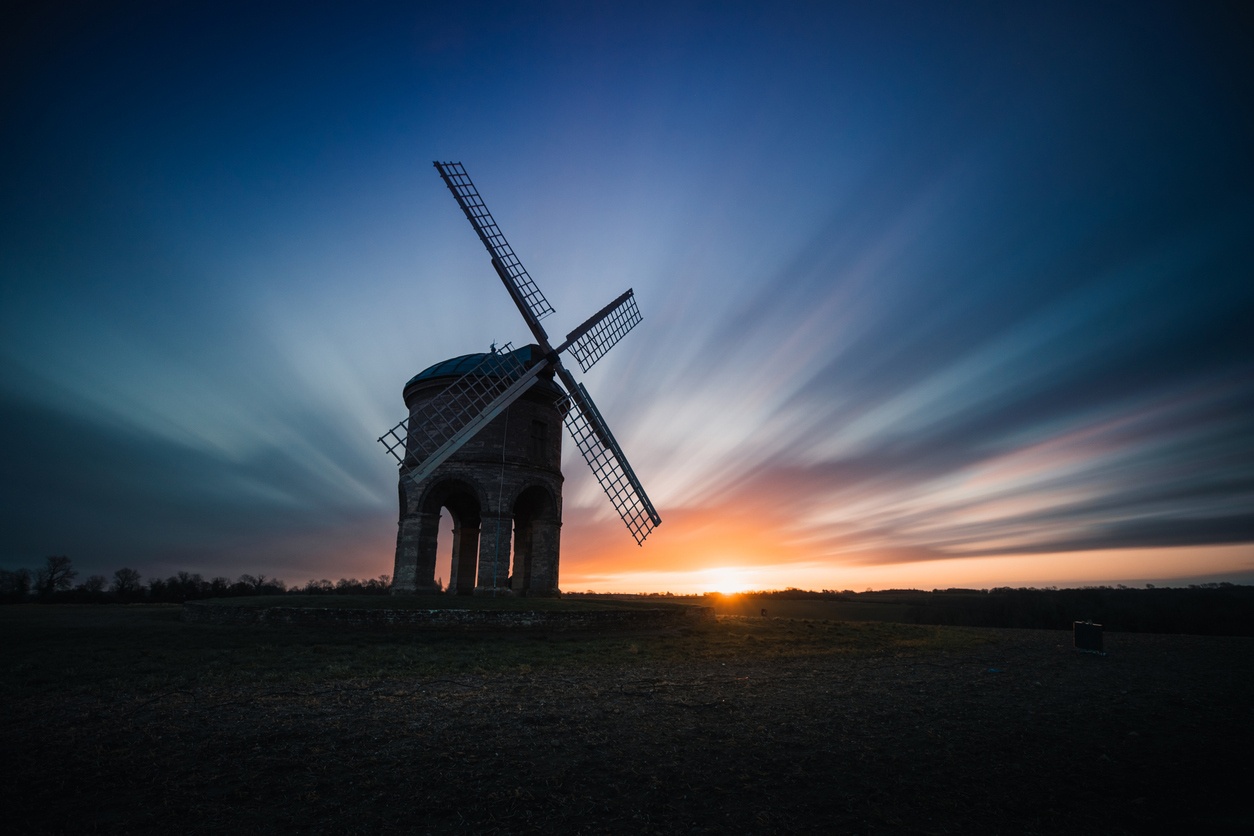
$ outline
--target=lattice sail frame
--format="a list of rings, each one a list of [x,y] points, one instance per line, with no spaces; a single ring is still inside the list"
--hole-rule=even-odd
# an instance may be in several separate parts
[[[378,439],[407,473],[414,473],[469,425],[478,419],[517,382],[526,374],[526,367],[513,355],[511,343],[485,355],[483,360],[436,395],[419,412],[404,419]]]
[[[492,257],[494,266],[508,278],[509,283],[537,321],[554,312],[552,307],[524,268],[498,227],[461,163],[436,162],[435,166],[464,212]]]
[[[582,384],[577,384],[577,393],[572,393],[565,401],[566,410],[565,424],[577,447],[637,543],[642,544],[653,528],[662,523],[660,518],[586,389]]]
[[[576,338],[573,333],[567,337],[573,339],[568,348],[576,358],[584,372],[588,371],[601,357],[633,328],[643,320],[635,300],[633,292],[629,289],[592,327]]]

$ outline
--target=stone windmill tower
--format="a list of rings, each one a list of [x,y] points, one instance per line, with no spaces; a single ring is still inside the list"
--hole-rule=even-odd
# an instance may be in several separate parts
[[[540,320],[554,311],[517,259],[460,163],[434,164],[489,252],[493,266],[530,329],[535,343],[514,351],[510,346],[442,361],[413,377],[403,391],[409,415],[379,439],[399,464],[400,512],[392,592],[404,594],[436,591],[434,573],[441,508],[448,508],[454,524],[450,591],[558,595],[559,539],[561,520],[560,424],[565,424],[579,450],[639,545],[661,520],[588,393],[559,360],[569,350],[585,372],[642,319],[630,289],[567,335],[561,345],[553,348]]]
[[[453,521],[453,557],[448,589],[461,594],[472,593],[477,583],[484,589],[508,588],[521,594],[552,594],[557,591],[562,477],[560,469],[562,410],[558,404],[564,393],[552,382],[552,373],[539,377],[530,389],[465,443],[425,479],[417,482],[404,476],[399,481],[400,509],[393,591],[417,592],[433,589],[440,508],[447,508]],[[473,372],[486,378],[499,374],[507,363],[527,364],[539,349],[529,345],[497,361],[496,353],[466,355],[437,363],[409,380],[404,389],[404,398],[412,420],[420,420],[449,385]]]

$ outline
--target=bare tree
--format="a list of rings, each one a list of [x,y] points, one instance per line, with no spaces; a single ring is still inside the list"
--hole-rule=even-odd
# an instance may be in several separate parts
[[[237,584],[243,585],[251,588],[252,593],[259,593],[261,589],[266,583],[266,576],[262,574],[255,576],[248,574],[241,574],[238,579]]]
[[[135,596],[140,590],[141,575],[138,571],[124,567],[115,572],[111,590],[121,599],[127,599]]]
[[[74,579],[79,574],[72,567],[71,559],[67,556],[49,556],[45,558],[45,566],[37,571],[35,585],[41,597],[50,597],[56,592],[70,589]]]
[[[32,579],[30,571],[24,567],[16,570],[0,570],[0,600],[7,603],[23,601],[30,592]]]
[[[334,584],[328,579],[314,580],[316,579],[310,579],[303,588],[304,593],[309,595],[328,594],[334,591]]]

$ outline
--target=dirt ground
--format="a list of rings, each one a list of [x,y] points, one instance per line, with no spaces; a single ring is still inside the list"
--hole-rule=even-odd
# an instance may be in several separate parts
[[[108,693],[10,692],[0,733],[6,827],[15,833],[628,833],[1073,834],[1254,832],[1249,757],[1254,739],[1254,640],[1107,633],[1105,657],[1075,652],[1068,632],[977,630],[977,640],[948,646],[847,654],[755,648],[751,632],[736,652],[695,659],[649,655],[648,638],[626,643],[622,661],[396,676],[385,668],[370,676],[298,678],[292,682],[191,679],[169,690],[119,687]]]

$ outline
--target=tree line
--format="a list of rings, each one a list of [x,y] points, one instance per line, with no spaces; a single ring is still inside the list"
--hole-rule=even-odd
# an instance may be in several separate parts
[[[29,602],[52,603],[175,603],[208,598],[290,594],[332,595],[388,594],[391,576],[385,575],[370,579],[342,578],[335,582],[325,579],[311,579],[305,585],[288,587],[284,581],[264,575],[243,574],[234,580],[221,576],[205,579],[201,574],[181,571],[167,578],[154,577],[145,581],[139,572],[127,566],[116,570],[111,578],[101,575],[92,575],[76,583],[79,575],[68,555],[47,556],[43,564],[35,569],[0,570],[0,603],[8,604]]]
[[[1254,636],[1254,586],[1217,582],[1174,587],[1093,586],[1067,589],[1049,588],[935,589],[931,591],[900,589],[873,591],[832,590],[812,591],[796,589],[743,593],[747,596],[765,599],[825,600],[865,604],[893,604],[902,606],[896,621],[932,625],[1045,629],[1070,629],[1076,620],[1102,624],[1107,631]]]

